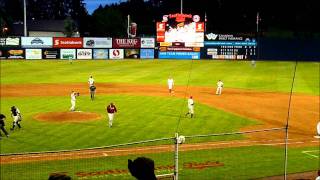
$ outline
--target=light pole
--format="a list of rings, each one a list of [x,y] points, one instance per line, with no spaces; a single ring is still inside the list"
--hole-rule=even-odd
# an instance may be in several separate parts
[[[181,0],[181,5],[180,14],[184,13],[183,12],[183,0]]]
[[[26,17],[26,0],[23,1],[24,5],[24,35],[26,38],[27,34],[27,30]]]

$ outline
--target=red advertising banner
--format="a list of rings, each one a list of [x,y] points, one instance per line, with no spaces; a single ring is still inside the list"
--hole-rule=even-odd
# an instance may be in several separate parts
[[[53,40],[53,47],[56,48],[82,48],[83,46],[83,38],[77,38],[79,37],[72,38],[58,37],[54,37]]]
[[[162,22],[157,22],[157,27],[156,28],[157,32],[165,32],[166,27],[166,23]]]
[[[140,38],[131,38],[133,39],[125,38],[113,38],[112,41],[112,47],[115,48],[138,48],[138,50],[141,46],[141,42]]]
[[[196,25],[196,32],[204,32],[204,22],[197,22]]]

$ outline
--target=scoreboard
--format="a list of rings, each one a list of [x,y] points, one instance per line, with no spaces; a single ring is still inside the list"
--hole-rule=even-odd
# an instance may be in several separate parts
[[[218,59],[255,59],[257,54],[257,43],[255,39],[255,38],[241,36],[237,36],[230,34],[217,34],[209,33],[211,34],[206,34],[206,40],[204,43],[206,55],[207,58]]]

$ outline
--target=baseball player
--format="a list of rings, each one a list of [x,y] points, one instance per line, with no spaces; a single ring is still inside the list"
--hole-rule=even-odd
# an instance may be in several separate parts
[[[88,80],[89,87],[91,100],[94,100],[94,97],[96,88],[94,84],[94,80],[92,76],[90,76]]]
[[[94,80],[92,76],[93,75],[91,75],[88,80],[89,87],[94,86]]]
[[[188,108],[189,110],[187,114],[186,112],[186,116],[190,114],[192,119],[194,115],[194,101],[192,96],[190,96],[188,100]]]
[[[71,106],[70,111],[75,111],[76,101],[76,97],[79,96],[79,93],[74,91],[72,91],[70,96],[71,98]]]
[[[5,130],[4,125],[5,127],[5,122],[4,121],[6,117],[5,115],[1,114],[0,115],[0,128],[8,138],[9,136],[9,135],[7,131]],[[1,136],[1,130],[0,133],[0,140],[1,138],[2,134]]]
[[[13,106],[11,108],[11,114],[13,118],[13,124],[12,128],[9,129],[12,131],[13,131],[16,125],[17,127],[18,125],[19,129],[21,128],[20,121],[22,120],[20,111],[17,107]]]
[[[223,82],[220,80],[217,82],[217,86],[216,95],[221,95],[223,86]]]
[[[173,91],[173,89],[174,81],[172,77],[169,77],[168,81],[168,85],[169,93],[172,93]]]
[[[112,126],[113,121],[114,117],[114,115],[117,111],[116,107],[112,102],[107,106],[106,110],[108,114],[109,122],[109,128],[113,127]]]

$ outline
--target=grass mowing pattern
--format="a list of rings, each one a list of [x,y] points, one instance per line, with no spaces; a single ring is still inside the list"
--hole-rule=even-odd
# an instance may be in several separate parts
[[[92,74],[97,82],[131,83],[140,84],[159,84],[166,85],[168,76],[172,75],[176,85],[186,85],[191,61],[174,61],[170,60],[152,61],[126,60],[120,61],[77,61],[73,64],[69,64],[68,61],[1,61],[1,84],[41,83],[70,83],[79,82],[86,83],[89,76]],[[251,67],[250,62],[242,61],[199,61],[195,60],[193,64],[192,72],[190,82],[190,86],[211,86],[215,87],[218,79],[222,79],[225,84],[225,88],[239,88],[260,90],[264,91],[285,92],[290,92],[290,90],[295,62],[285,62],[263,61],[257,62],[256,68]],[[319,71],[320,63],[316,62],[299,62],[297,69],[296,84],[295,82],[294,92],[305,93],[319,95]]]
[[[194,151],[184,152],[180,152],[179,169],[180,172],[179,177],[185,180],[202,179],[200,180],[223,179],[251,179],[269,176],[282,175],[284,171],[283,168],[283,147],[271,147],[253,146],[248,147],[221,149]],[[127,169],[127,159],[134,159],[138,156],[109,157],[74,160],[51,161],[36,163],[27,163],[1,166],[1,174],[0,179],[6,180],[11,179],[19,179],[23,180],[36,179],[46,179],[50,173],[57,172],[66,172],[75,179],[77,179],[76,172],[90,173],[89,172],[95,173],[113,169],[118,169],[123,170]],[[314,150],[314,148],[293,148],[289,150],[289,161],[288,172],[291,173],[308,171],[317,169],[317,159],[311,158],[301,153],[304,150]],[[218,161],[225,164],[224,166],[201,169],[202,170],[183,168],[183,163],[197,162],[202,163],[207,161]],[[172,159],[173,153],[162,153],[160,154],[147,154],[146,157],[152,158],[157,166],[173,165]],[[134,180],[129,174],[117,175],[100,175],[96,174],[95,176],[90,176],[89,179],[123,179]],[[163,170],[156,173],[161,174],[168,173],[168,171]]]
[[[41,97],[19,98],[5,98],[1,103],[1,111],[8,115],[11,105],[17,105],[23,115],[22,130],[17,129],[10,134],[10,138],[5,138],[1,143],[1,153],[10,153],[59,150],[85,148],[102,146],[167,137],[173,137],[176,125],[178,121],[180,111],[181,103],[185,103],[183,99],[173,98],[153,97],[139,96],[120,95],[116,96],[97,96],[94,102],[87,96],[80,96],[77,100],[77,106],[79,110],[84,110],[87,112],[94,112],[103,115],[103,119],[95,121],[79,122],[66,122],[62,123],[50,122],[43,122],[32,119],[34,115],[41,112],[58,112],[67,111],[70,107],[69,96],[65,97]],[[240,127],[255,124],[255,121],[248,120],[219,110],[214,109],[205,105],[197,104],[195,112],[200,113],[193,119],[182,117],[180,126],[181,132],[185,135],[202,134],[237,131]],[[115,119],[113,127],[109,129],[105,109],[106,105],[111,101],[115,103],[118,109]],[[238,139],[242,136],[231,136],[226,137],[218,137],[211,140],[232,139]],[[7,130],[11,125],[12,119],[7,116],[6,125]],[[187,106],[185,110],[187,113]]]

